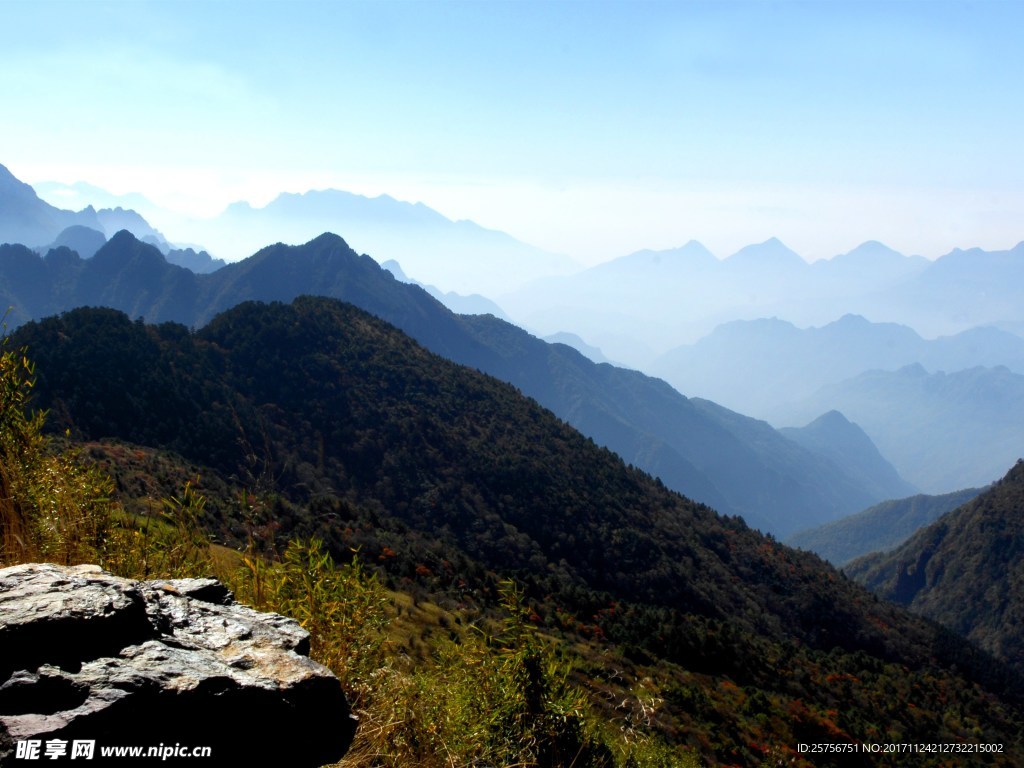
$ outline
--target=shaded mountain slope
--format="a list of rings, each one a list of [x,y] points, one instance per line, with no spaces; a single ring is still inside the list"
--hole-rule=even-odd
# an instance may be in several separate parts
[[[527,570],[534,555],[549,558],[583,582],[649,602],[698,605],[725,618],[742,595],[699,596],[694,589],[721,589],[732,580],[722,569],[729,536],[739,536],[750,545],[762,538],[742,524],[670,493],[646,475],[626,469],[619,460],[505,384],[432,355],[396,329],[353,307],[333,300],[303,298],[290,305],[245,303],[221,315],[195,335],[178,325],[143,326],[112,310],[84,309],[22,327],[11,341],[29,346],[38,365],[37,403],[51,412],[52,427],[93,441],[106,436],[167,448],[241,477],[254,472],[289,496],[350,495],[365,503],[371,499],[416,527],[449,531],[491,564]],[[667,551],[685,544],[688,562],[673,562]],[[699,580],[679,577],[692,569],[709,575]],[[766,604],[786,605],[790,598],[781,593]],[[707,560],[709,549],[721,552],[722,564]],[[612,569],[609,548],[623,547]]]
[[[834,410],[824,414],[802,428],[783,428],[779,430],[781,434],[814,452],[830,458],[872,495],[883,497],[897,498],[913,493],[917,490],[909,483],[902,479],[893,467],[879,452],[877,448],[864,431],[838,411]]]
[[[78,306],[105,305],[154,322],[171,320],[198,328],[215,314],[248,299],[289,301],[301,294],[325,295],[349,301],[393,324],[435,352],[508,381],[635,465],[658,474],[669,486],[733,514],[742,514],[757,526],[783,534],[852,513],[882,499],[865,492],[835,465],[781,437],[764,424],[721,409],[700,408],[661,381],[631,371],[593,363],[569,347],[544,343],[512,325],[487,316],[456,316],[417,286],[401,283],[367,256],[356,255],[339,236],[325,234],[302,246],[271,245],[247,259],[202,276],[164,264],[158,251],[123,232],[113,237],[91,260],[80,260],[67,252],[54,252],[30,264],[16,246],[0,250],[0,287],[12,285],[5,298],[21,312],[14,320],[51,314]]]
[[[785,540],[788,545],[815,552],[836,566],[842,566],[856,558],[873,553],[893,550],[918,530],[932,523],[944,514],[968,502],[983,491],[979,487],[936,496],[919,494],[911,497],[886,501],[861,512],[823,526],[794,534]]]
[[[657,473],[671,487],[732,514],[743,514],[753,526],[782,534],[798,529],[806,519],[826,520],[855,510],[864,500],[874,498],[832,462],[788,440],[767,424],[703,401],[684,397],[664,382],[638,372],[593,362],[571,348],[545,343],[513,326],[486,315],[461,318],[476,338],[501,357],[489,367],[467,359],[463,361],[513,383],[574,426],[642,468]]]
[[[38,405],[50,408],[54,427],[90,438],[108,435],[168,448],[309,507],[306,520],[280,520],[279,525],[323,529],[340,551],[347,551],[353,504],[372,511],[375,529],[401,524],[504,577],[518,577],[554,628],[577,616],[612,640],[676,662],[724,692],[741,691],[748,713],[773,740],[1009,740],[1020,714],[1012,674],[967,644],[871,596],[812,555],[789,550],[732,519],[680,497],[576,432],[506,384],[432,355],[393,327],[351,306],[327,299],[299,299],[291,305],[245,303],[219,316],[195,334],[178,325],[145,326],[109,309],[82,309],[21,328],[12,343],[29,345],[36,360]],[[726,741],[709,745],[720,763],[759,765],[751,735],[720,719],[717,730]],[[695,682],[672,692],[674,710],[697,719],[710,716]],[[946,718],[947,706],[962,707],[962,717]],[[1002,765],[1021,757],[1014,744]]]
[[[269,301],[290,301],[300,295],[320,295],[348,301],[395,325],[433,351],[451,359],[479,358],[485,363],[489,353],[466,334],[458,318],[421,288],[400,282],[368,256],[356,254],[339,236],[325,234],[301,246],[273,245],[262,249],[248,259],[228,265],[203,279],[203,303],[192,321],[195,326],[205,325],[216,314],[248,300]]]
[[[1024,494],[1024,462],[1019,462],[990,489],[917,533],[893,552],[865,557],[848,565],[846,571],[859,581],[886,598],[908,606],[915,612],[934,620],[971,639],[998,657],[1024,671]]]

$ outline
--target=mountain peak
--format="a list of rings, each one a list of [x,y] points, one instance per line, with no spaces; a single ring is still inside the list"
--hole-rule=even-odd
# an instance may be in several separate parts
[[[761,243],[749,245],[741,249],[724,261],[728,264],[741,267],[764,266],[787,268],[803,267],[807,265],[803,258],[789,248],[775,236]]]
[[[840,411],[833,409],[823,414],[808,425],[810,427],[816,425],[832,427],[844,427],[852,424]]]
[[[142,244],[128,229],[123,229],[118,231],[112,236],[108,242],[111,245],[119,247],[135,243]]]
[[[347,250],[351,250],[347,242],[341,236],[331,232],[324,232],[309,242],[308,245],[316,247],[341,247]]]
[[[924,378],[929,376],[928,372],[921,363],[917,362],[901,367],[897,372],[903,376],[915,378]]]

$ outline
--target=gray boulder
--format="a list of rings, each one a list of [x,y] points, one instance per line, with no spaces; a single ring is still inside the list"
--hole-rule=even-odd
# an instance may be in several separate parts
[[[93,748],[91,764],[142,765],[193,761],[208,766],[231,764],[317,766],[339,760],[350,745],[356,726],[336,676],[308,658],[310,636],[293,620],[236,604],[228,590],[212,578],[140,582],[116,577],[94,566],[65,567],[49,564],[29,564],[0,569],[0,766],[15,761],[17,750],[36,749],[43,760],[47,749],[59,752],[58,761],[72,759],[72,751]],[[142,747],[141,754],[130,758],[103,754],[104,747]],[[193,749],[209,747],[209,756],[195,761]]]

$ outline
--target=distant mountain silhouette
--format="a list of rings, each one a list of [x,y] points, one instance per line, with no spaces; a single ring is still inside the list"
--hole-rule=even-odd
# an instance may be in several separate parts
[[[873,553],[890,551],[900,545],[918,530],[936,521],[939,517],[964,504],[983,492],[983,488],[973,488],[936,496],[920,494],[905,498],[885,501],[859,513],[819,527],[799,532],[787,538],[786,543],[790,546],[815,552],[839,568],[854,559]]]
[[[195,327],[204,326],[215,314],[248,300],[289,301],[304,293],[345,299],[390,322],[436,353],[512,383],[601,444],[613,449],[630,462],[660,476],[666,484],[730,514],[742,514],[754,525],[781,535],[856,511],[882,499],[866,490],[832,462],[788,440],[765,424],[707,402],[687,399],[660,380],[608,365],[596,365],[568,346],[546,344],[518,328],[491,316],[456,316],[418,287],[401,283],[369,257],[356,255],[340,237],[325,234],[302,246],[275,245],[205,276],[168,264],[158,250],[121,231],[87,261],[63,249],[41,258],[13,245],[0,250],[0,300],[14,306],[13,322],[59,313],[77,306],[110,306],[154,322],[171,320]]]
[[[110,236],[121,230],[128,230],[139,239],[157,246],[165,255],[172,247],[163,234],[151,226],[140,214],[133,210],[118,207],[111,209],[100,208],[96,212],[96,216],[106,233]]]
[[[846,567],[848,574],[886,598],[908,606],[914,611],[954,630],[1020,670],[1024,670],[1024,559],[1021,554],[1024,543],[1024,461],[1018,463],[992,488],[918,532],[894,551],[857,560]]]
[[[672,383],[678,390],[692,395],[710,397],[726,406],[777,423],[788,406],[810,396],[823,386],[835,384],[869,370],[894,370],[918,362],[930,370],[958,371],[970,367],[1004,365],[1019,373],[1024,373],[1024,338],[992,328],[975,328],[950,337],[926,340],[906,326],[889,323],[872,323],[857,315],[847,315],[822,327],[801,329],[778,318],[729,322],[695,344],[679,347],[662,356],[648,367],[650,371]],[[742,368],[744,375],[737,375],[737,368]]]
[[[205,250],[197,251],[189,246],[188,248],[168,248],[163,252],[168,263],[184,267],[198,274],[203,274],[215,271],[226,265],[225,260],[212,258]]]
[[[491,314],[501,319],[508,320],[503,310],[494,302],[480,294],[464,295],[452,291],[444,292],[431,285],[425,285],[407,276],[398,262],[392,259],[381,263],[382,267],[396,277],[400,282],[418,285],[453,312],[457,314]]]
[[[73,210],[79,210],[89,207],[96,209],[121,209],[134,211],[146,217],[150,212],[160,210],[151,200],[138,193],[114,194],[95,185],[80,181],[71,184],[48,181],[33,183],[34,190],[40,197],[56,207]]]
[[[33,247],[53,242],[67,227],[78,225],[103,230],[94,213],[89,209],[80,213],[61,210],[42,201],[31,187],[15,178],[4,166],[0,165],[0,243],[23,244]]]
[[[544,341],[552,344],[557,343],[564,344],[571,347],[582,354],[593,362],[598,363],[607,363],[614,364],[613,361],[608,360],[598,348],[588,344],[576,334],[563,332],[544,337]]]
[[[873,495],[883,498],[894,498],[913,493],[917,490],[902,478],[891,464],[885,460],[869,437],[860,427],[846,419],[842,413],[834,410],[824,414],[802,428],[782,428],[780,433],[808,449],[831,459]]]
[[[786,272],[800,271],[807,268],[807,263],[797,254],[776,238],[771,238],[763,243],[748,245],[723,261],[723,265],[728,269],[743,272],[747,275],[756,274],[762,277],[782,278]]]
[[[929,373],[921,364],[914,364],[895,371],[871,371],[825,387],[777,418],[799,424],[821,412],[836,409],[858,424],[905,479],[929,494],[947,493],[961,488],[984,486],[998,477],[1001,469],[1024,454],[1024,375],[1014,373],[1005,367],[977,367],[951,373]]]
[[[207,246],[215,254],[232,259],[243,258],[268,243],[301,244],[325,231],[344,232],[349,243],[381,262],[396,259],[413,279],[436,286],[440,291],[493,296],[498,292],[540,276],[565,273],[576,268],[572,260],[523,243],[502,232],[487,229],[469,221],[452,221],[425,205],[400,201],[386,195],[371,198],[340,190],[329,189],[296,194],[282,194],[260,209],[243,202],[234,203],[215,219],[195,223],[188,237]]]
[[[816,261],[811,264],[812,271],[834,286],[842,285],[848,293],[854,290],[870,289],[880,283],[891,284],[915,274],[928,267],[930,263],[925,257],[915,256],[907,257],[877,241],[867,241],[847,253]]]
[[[568,276],[548,278],[494,297],[515,321],[543,335],[565,330],[577,333],[624,363],[646,370],[653,359],[683,344],[692,344],[724,323],[772,317],[799,326],[822,326],[845,314],[859,315],[879,323],[901,323],[928,337],[953,335],[977,326],[1017,327],[1021,320],[1020,307],[1024,305],[1024,243],[1008,251],[954,251],[932,262],[918,256],[904,256],[874,240],[830,259],[808,263],[775,238],[747,247],[720,261],[698,244],[661,252],[640,251]]]
[[[73,225],[64,229],[52,243],[38,250],[45,254],[48,250],[64,247],[74,251],[84,258],[89,258],[105,244],[107,239],[103,233],[95,229],[81,225]]]
[[[18,180],[0,164],[0,243],[20,244],[46,252],[52,247],[66,246],[87,258],[97,251],[100,245],[94,236],[85,237],[80,227],[96,231],[106,239],[121,230],[128,230],[138,238],[157,245],[166,254],[172,247],[162,234],[155,229],[136,211],[120,207],[96,209],[90,205],[76,212],[58,208],[42,200],[31,186]]]
[[[974,326],[1019,322],[1021,318],[1022,294],[1024,290],[1024,241],[1011,249],[1002,251],[987,251],[977,248],[966,250],[956,249],[938,259],[912,281],[896,289],[891,289],[879,294],[879,304],[890,304],[892,319],[906,323],[930,335],[950,334]]]

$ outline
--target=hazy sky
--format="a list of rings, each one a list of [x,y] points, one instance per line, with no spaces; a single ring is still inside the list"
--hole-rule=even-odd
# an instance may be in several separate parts
[[[85,180],[118,193],[141,192],[160,204],[210,216],[235,199],[263,205],[278,192],[330,187],[423,202],[453,219],[467,218],[588,264],[644,248],[668,248],[697,238],[720,256],[775,235],[809,259],[828,257],[875,238],[904,252],[936,256],[955,247],[1009,248],[1024,238],[1024,4],[1015,0],[847,2],[639,2],[304,2],[300,0],[131,2],[0,0],[3,60],[0,70],[0,161],[26,182]]]

